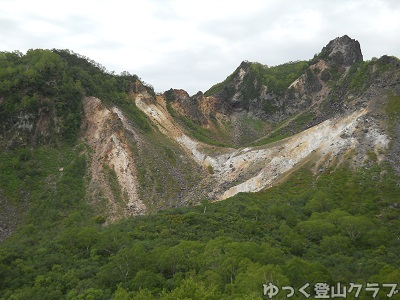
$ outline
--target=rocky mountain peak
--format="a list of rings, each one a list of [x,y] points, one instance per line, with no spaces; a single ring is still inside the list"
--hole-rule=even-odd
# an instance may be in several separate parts
[[[349,66],[358,61],[363,61],[363,56],[361,51],[360,44],[357,40],[353,39],[346,35],[336,38],[328,43],[322,50],[320,56],[329,60],[335,63],[346,66]]]

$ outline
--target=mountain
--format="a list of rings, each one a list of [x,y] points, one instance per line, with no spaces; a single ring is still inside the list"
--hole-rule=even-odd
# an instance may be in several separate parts
[[[215,85],[204,94],[199,93],[191,97],[183,90],[170,90],[159,96],[155,102],[142,109],[166,135],[173,136],[201,166],[212,169],[213,186],[209,199],[223,199],[239,192],[248,192],[262,190],[289,174],[299,165],[312,161],[316,170],[349,163],[356,168],[368,164],[369,156],[373,156],[372,160],[389,161],[396,168],[399,156],[396,151],[387,156],[382,154],[396,148],[396,139],[387,134],[396,126],[387,119],[387,107],[397,101],[399,77],[397,58],[385,56],[377,60],[364,62],[359,43],[345,35],[332,41],[315,57],[307,62],[293,62],[275,67],[269,67],[256,63],[244,62],[223,82]],[[164,121],[171,117],[185,130],[186,134],[172,129],[171,121]],[[221,149],[214,146],[226,146]],[[212,149],[207,145],[214,145]]]
[[[129,297],[176,299],[197,290],[201,299],[242,299],[260,296],[262,283],[271,281],[297,285],[314,280],[349,283],[357,280],[398,282],[400,168],[400,60],[392,55],[364,62],[359,42],[345,35],[332,40],[313,59],[271,66],[245,61],[222,82],[191,96],[185,90],[174,89],[158,94],[138,77],[127,72],[115,75],[88,58],[68,50],[29,50],[25,55],[18,51],[0,53],[0,298],[42,298],[57,299]]]
[[[273,67],[269,67],[258,63],[244,62],[223,82],[215,85],[205,92],[205,97],[201,94],[195,95],[189,100],[188,95],[175,96],[186,116],[204,126],[206,123],[209,128],[214,128],[211,120],[216,114],[219,126],[230,133],[225,138],[226,142],[242,147],[260,137],[272,134],[278,123],[298,114],[309,113],[309,126],[313,126],[333,116],[332,107],[330,111],[320,105],[325,101],[331,90],[329,86],[334,84],[354,63],[356,68],[363,60],[359,43],[346,36],[331,41],[321,52],[318,56],[309,61],[290,62],[286,64]],[[222,125],[227,116],[234,125],[231,131]],[[307,127],[286,129],[292,133],[299,132]],[[174,91],[168,91],[165,96],[174,98]],[[205,111],[202,105],[212,108]],[[251,118],[252,122],[243,122]],[[216,135],[220,130],[213,130]],[[187,103],[191,105],[190,110]]]
[[[183,90],[170,90],[156,96],[151,86],[144,85],[137,76],[126,73],[119,75],[110,74],[99,64],[67,50],[30,50],[26,55],[16,52],[2,54],[1,128],[0,145],[8,156],[13,150],[18,157],[20,168],[28,168],[31,175],[21,175],[18,181],[4,178],[3,183],[11,180],[16,187],[26,181],[26,176],[35,177],[40,183],[56,189],[59,171],[66,166],[59,162],[39,175],[35,173],[34,159],[35,151],[55,150],[72,149],[75,154],[85,160],[85,197],[98,214],[111,221],[121,217],[155,212],[165,208],[198,203],[205,199],[211,200],[224,199],[240,192],[254,192],[269,187],[287,176],[300,165],[312,161],[314,172],[343,164],[349,164],[357,168],[372,161],[389,162],[398,173],[399,150],[396,113],[399,90],[399,59],[387,56],[364,63],[359,43],[346,35],[333,40],[317,55],[309,61],[290,62],[281,66],[269,67],[258,63],[244,62],[224,81],[211,87],[207,92],[190,96]],[[13,193],[4,192],[3,200],[11,210],[24,211],[10,203],[22,197],[26,203],[37,202],[30,198],[31,187],[19,190],[15,187]],[[8,185],[2,187],[7,192]]]

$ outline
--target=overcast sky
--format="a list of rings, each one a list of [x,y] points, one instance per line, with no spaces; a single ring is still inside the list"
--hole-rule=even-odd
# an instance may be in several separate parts
[[[127,71],[140,77],[146,82],[154,86],[156,92],[162,92],[171,88],[182,88],[193,94],[200,90],[204,92],[214,84],[222,81],[235,70],[242,60],[254,61],[271,66],[295,60],[308,60],[331,40],[345,34],[359,41],[365,60],[386,54],[400,57],[400,0],[394,0],[242,0],[203,0],[199,1],[183,0],[70,0],[66,1],[22,0],[0,0],[0,51],[20,50],[24,53],[30,48],[68,49],[89,57],[106,67],[110,71],[120,72]]]

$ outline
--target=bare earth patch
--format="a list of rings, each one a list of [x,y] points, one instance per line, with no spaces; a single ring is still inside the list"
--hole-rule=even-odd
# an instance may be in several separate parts
[[[88,190],[88,196],[91,202],[98,202],[102,199],[108,200],[109,212],[111,221],[115,220],[123,216],[144,214],[146,210],[144,203],[139,199],[138,190],[138,181],[136,175],[135,165],[132,154],[128,148],[124,131],[124,119],[122,113],[115,108],[110,111],[103,105],[99,99],[92,97],[84,98],[84,102],[85,119],[82,126],[83,130],[83,139],[92,147],[93,151],[91,159],[90,174],[90,180]],[[109,180],[105,174],[105,165],[114,171],[119,185],[122,191],[122,197],[125,203],[120,203],[112,191]]]

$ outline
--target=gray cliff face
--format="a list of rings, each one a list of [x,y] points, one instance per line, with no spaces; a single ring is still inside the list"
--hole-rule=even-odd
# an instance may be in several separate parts
[[[320,56],[328,61],[334,62],[334,63],[345,66],[349,66],[358,61],[363,61],[363,56],[361,51],[360,44],[357,40],[351,38],[346,35],[336,38],[330,42],[322,50]]]

